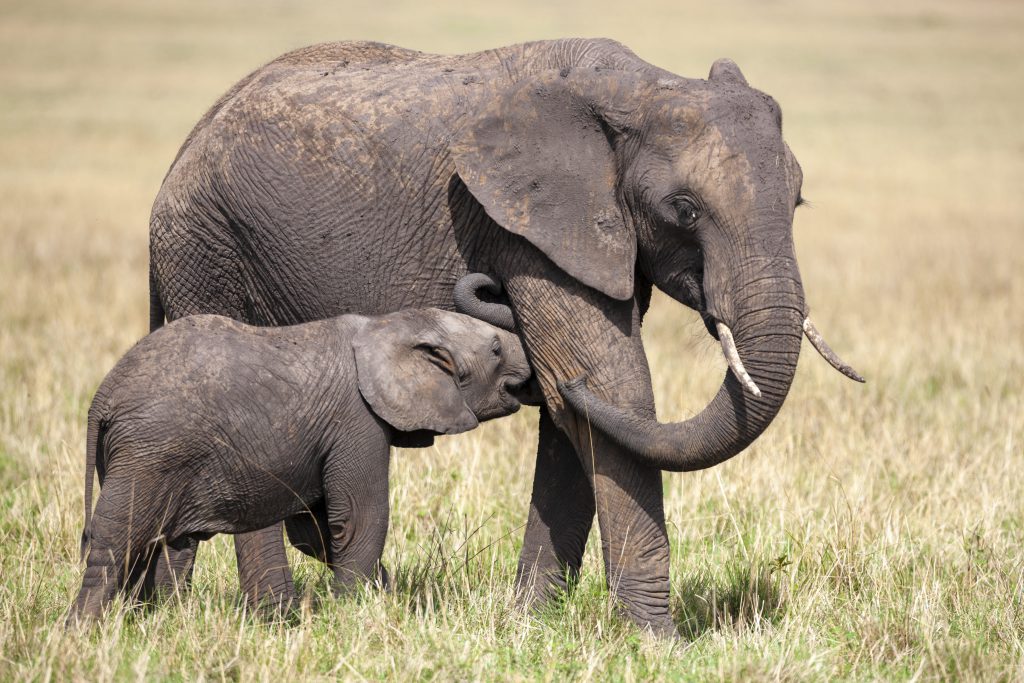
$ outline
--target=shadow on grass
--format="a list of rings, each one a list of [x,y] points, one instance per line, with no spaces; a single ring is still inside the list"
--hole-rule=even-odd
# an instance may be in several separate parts
[[[783,586],[782,565],[778,561],[767,563],[753,561],[728,565],[721,576],[714,576],[707,572],[698,572],[685,576],[674,584],[673,617],[684,639],[696,640],[711,630],[743,630],[767,624],[777,624],[786,611],[787,597]]]

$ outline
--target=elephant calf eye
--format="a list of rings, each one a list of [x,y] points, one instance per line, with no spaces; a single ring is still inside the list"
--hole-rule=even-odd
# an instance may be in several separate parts
[[[458,369],[450,353],[445,349],[440,347],[428,345],[422,345],[416,348],[422,349],[427,355],[431,363],[432,363],[446,372],[454,376],[458,375]]]
[[[491,349],[492,353],[495,357],[500,357],[502,349],[500,341],[496,337],[492,343]]]

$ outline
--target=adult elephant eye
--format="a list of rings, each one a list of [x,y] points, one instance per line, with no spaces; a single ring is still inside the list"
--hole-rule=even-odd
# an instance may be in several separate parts
[[[687,228],[692,228],[696,223],[700,216],[699,208],[691,202],[686,200],[681,200],[678,205],[678,221],[681,226]]]

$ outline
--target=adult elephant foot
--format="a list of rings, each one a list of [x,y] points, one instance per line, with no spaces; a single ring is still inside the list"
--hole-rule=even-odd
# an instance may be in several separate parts
[[[578,578],[586,543],[595,513],[593,489],[570,442],[554,424],[546,408],[542,407],[540,411],[539,444],[530,510],[516,577],[517,600],[522,607],[538,607],[572,588]]]
[[[671,616],[669,608],[669,579],[667,573],[661,570],[660,566],[667,566],[668,556],[667,543],[663,555],[649,566],[643,567],[630,567],[628,573],[622,568],[615,568],[615,563],[606,561],[606,566],[613,565],[608,575],[609,590],[616,601],[622,616],[659,638],[675,639],[680,637],[677,627]]]
[[[282,522],[270,527],[252,532],[235,535],[236,558],[238,566],[240,587],[250,608],[282,615],[299,602],[284,547]]]

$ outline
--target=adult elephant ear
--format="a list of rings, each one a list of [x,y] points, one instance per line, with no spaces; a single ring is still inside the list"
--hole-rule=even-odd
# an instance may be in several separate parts
[[[709,80],[711,80],[734,83],[738,85],[747,86],[748,84],[739,67],[734,61],[728,58],[720,58],[714,62],[709,72]]]
[[[636,241],[632,222],[624,215],[616,195],[617,175],[613,146],[622,118],[636,100],[637,76],[621,71],[589,69],[566,69],[545,72],[517,84],[489,103],[454,136],[452,151],[458,175],[493,220],[507,230],[525,238],[573,278],[613,298],[623,300],[632,296]]]

